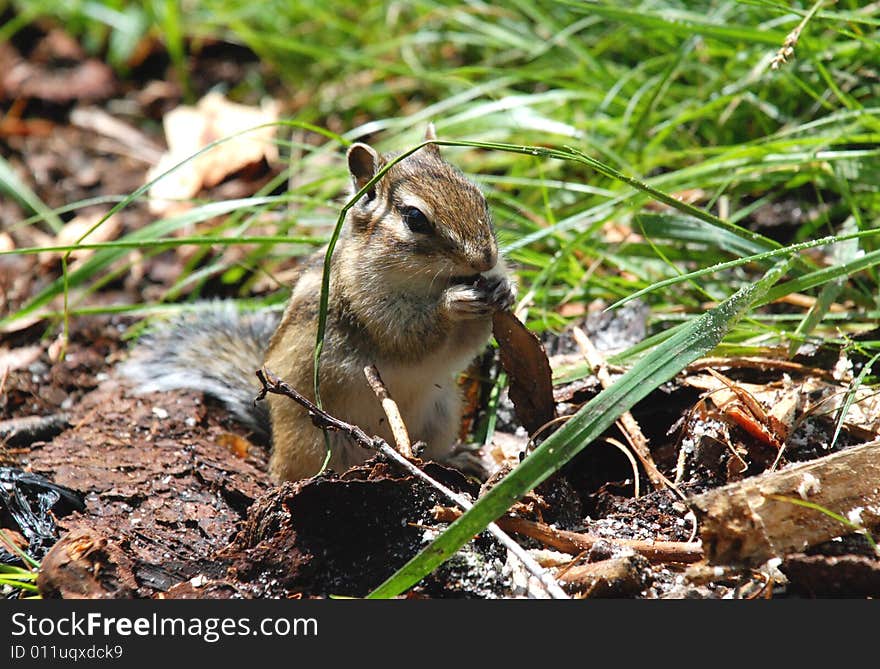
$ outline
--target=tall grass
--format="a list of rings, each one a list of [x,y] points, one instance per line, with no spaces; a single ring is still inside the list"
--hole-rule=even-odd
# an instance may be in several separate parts
[[[309,246],[299,237],[330,234],[346,178],[340,152],[346,142],[366,137],[381,149],[407,150],[418,144],[429,119],[435,122],[447,156],[482,184],[493,209],[502,242],[529,297],[529,326],[537,330],[565,327],[562,305],[622,301],[637,293],[650,305],[652,338],[617,357],[630,365],[703,317],[708,305],[722,304],[770,273],[775,279],[741,316],[726,321],[716,345],[724,352],[790,354],[804,343],[844,345],[857,335],[864,356],[880,353],[874,330],[878,312],[878,214],[880,210],[880,9],[857,2],[807,3],[654,0],[637,3],[514,1],[496,4],[483,2],[335,3],[273,1],[249,4],[220,0],[157,2],[20,3],[17,7],[61,18],[96,51],[124,67],[124,58],[114,50],[122,31],[166,37],[175,71],[183,78],[187,53],[210,39],[247,44],[285,85],[292,119],[339,134],[335,139],[288,126],[279,135],[285,166],[277,182],[292,184],[286,193],[227,204],[201,204],[195,210],[218,223],[200,233],[200,245],[229,244],[275,212],[272,235],[295,237],[296,245],[259,244],[242,259],[202,256],[167,294],[168,301],[199,292],[209,277],[240,279],[243,298],[259,276],[272,275]],[[67,277],[71,311],[90,309],[87,295],[111,274],[126,272],[128,241],[160,247],[180,221],[159,221],[92,257],[106,260]],[[18,225],[52,224],[52,218],[24,188],[17,194],[35,214]],[[501,507],[478,508],[469,512],[462,538],[488,523]],[[816,297],[809,311],[775,303],[794,291]],[[564,452],[584,447],[584,433],[571,430]],[[61,284],[25,309],[48,308]],[[233,91],[244,96],[263,93],[261,81]],[[773,267],[791,256],[784,278]],[[778,53],[786,44],[792,49],[780,66]],[[283,302],[282,287],[265,301]]]

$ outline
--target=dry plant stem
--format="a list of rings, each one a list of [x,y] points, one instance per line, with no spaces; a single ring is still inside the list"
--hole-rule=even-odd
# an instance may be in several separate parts
[[[787,304],[805,309],[809,309],[814,307],[817,301],[816,297],[807,295],[800,293],[791,293],[772,301],[775,303]],[[828,306],[828,310],[833,313],[842,313],[846,311],[846,306],[835,302]]]
[[[640,496],[640,484],[637,464],[630,450],[617,439],[609,437],[605,441],[620,450],[627,458],[633,470],[633,480],[634,488],[633,495],[637,500]],[[618,420],[617,425],[622,429],[623,429]]]
[[[831,515],[836,514],[864,527],[880,525],[880,439],[779,471],[763,474],[698,495],[688,500],[700,518],[700,533],[709,561],[716,564],[743,563],[761,563],[768,559],[802,551],[808,547],[855,531],[852,526]]]
[[[732,380],[721,374],[712,368],[705,369],[709,374],[722,383],[750,410],[755,417],[765,424],[769,422],[767,414],[762,407],[752,395],[735,384]]]
[[[778,370],[811,376],[833,379],[833,372],[803,365],[799,363],[783,360],[776,360],[753,356],[746,356],[742,357],[712,357],[702,358],[685,367],[687,372],[701,371],[709,368],[736,369]]]
[[[69,426],[68,417],[64,412],[45,416],[23,416],[0,421],[0,446],[9,446],[13,447],[31,444],[36,441],[48,440],[61,432]]]
[[[696,562],[704,558],[701,543],[695,542],[648,541],[608,538],[556,529],[546,524],[513,516],[505,516],[495,521],[502,529],[534,539],[556,550],[575,555],[588,551],[598,542],[603,542],[617,546],[629,548],[651,561],[657,563],[671,562],[682,563]],[[458,510],[446,507],[435,507],[433,514],[437,520],[452,522],[461,514]]]
[[[798,25],[787,35],[783,44],[771,60],[770,67],[772,70],[776,70],[787,62],[794,54],[794,48],[797,44],[803,30],[807,24],[813,17],[822,5],[825,0],[817,0]]]
[[[90,131],[107,138],[117,143],[118,147],[110,147],[102,146],[105,151],[108,147],[115,152],[141,161],[153,166],[158,163],[163,152],[148,136],[135,128],[96,107],[77,107],[70,113],[70,121],[72,125]]]
[[[338,419],[326,412],[302,395],[294,388],[279,378],[269,370],[264,368],[255,372],[262,385],[262,387],[254,402],[264,399],[270,393],[288,397],[307,409],[309,415],[314,425],[319,428],[342,432],[347,435],[362,447],[372,450],[381,450],[377,442],[386,443],[382,440],[371,438],[359,427]]]
[[[590,551],[586,550],[582,551],[572,559],[558,569],[555,575],[557,581],[562,582],[565,580],[565,574],[569,572],[573,568],[583,563],[586,557],[589,555]]]
[[[410,440],[407,429],[396,403],[391,397],[375,365],[369,365],[364,368],[364,373],[371,388],[379,400],[388,420],[398,451],[403,457],[410,459],[414,457]]]
[[[582,593],[586,597],[623,597],[636,595],[646,587],[647,581],[645,574],[648,568],[648,562],[644,557],[636,555],[623,556],[572,567],[563,575],[558,576],[561,582],[571,590]]]
[[[667,487],[674,491],[683,500],[683,496],[678,490],[675,485],[660,472],[653,460],[645,438],[637,422],[629,411],[620,416],[619,422],[627,439],[643,466],[649,479],[655,490]],[[574,327],[572,333],[587,363],[597,376],[603,388],[608,388],[612,383],[605,359],[592,343],[590,339],[582,329]]]
[[[464,510],[468,510],[473,506],[471,502],[434,479],[405,458],[382,439],[377,437],[370,437],[359,427],[338,419],[327,413],[267,369],[257,370],[256,374],[262,385],[260,392],[255,401],[261,400],[269,393],[278,394],[288,397],[307,409],[312,422],[319,428],[340,431],[347,435],[363,448],[374,450],[403,467],[406,471],[427,483]],[[486,530],[521,561],[528,572],[539,581],[552,599],[569,599],[569,597],[547,571],[542,568],[524,549],[494,523],[490,523]]]

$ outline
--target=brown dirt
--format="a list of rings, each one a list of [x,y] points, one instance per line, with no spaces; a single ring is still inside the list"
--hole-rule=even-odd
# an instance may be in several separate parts
[[[185,598],[363,596],[417,552],[444,524],[434,520],[431,507],[444,503],[428,486],[384,463],[374,462],[341,475],[330,474],[305,482],[273,487],[265,471],[266,455],[212,403],[189,393],[135,396],[112,375],[127,346],[122,339],[132,320],[119,317],[74,318],[66,357],[59,357],[57,323],[36,322],[1,334],[0,427],[13,431],[20,420],[53,416],[52,428],[0,447],[0,464],[26,469],[83,494],[86,510],[57,517],[58,542],[44,558],[39,583],[43,596]],[[147,45],[129,80],[122,81],[87,59],[61,32],[38,30],[27,34],[29,42],[0,45],[0,67],[28,62],[31,82],[5,82],[0,140],[11,165],[45,204],[56,207],[89,197],[130,193],[143,183],[147,165],[114,143],[70,123],[70,110],[85,102],[111,111],[115,100],[131,111],[129,118],[152,142],[161,143],[156,121],[182,97],[165,70],[167,60],[156,45]],[[634,500],[631,465],[617,449],[596,443],[517,508],[522,515],[607,539],[583,557],[590,563],[620,558],[614,539],[687,541],[693,530],[687,507],[668,491],[650,491]],[[781,566],[790,581],[737,568],[709,575],[677,564],[637,564],[638,588],[600,589],[602,596],[697,597],[794,595],[877,596],[877,561],[864,541],[848,537],[845,554],[833,554],[839,544],[816,547],[815,554],[792,556]],[[505,566],[505,554],[494,541],[480,537],[412,591],[412,597],[508,597],[522,592],[521,580]],[[698,392],[675,383],[656,391],[634,410],[662,471],[673,477],[684,439],[720,419],[718,414],[697,415]],[[750,436],[732,424],[726,444],[721,437],[700,443],[685,464],[680,489],[688,493],[737,479],[736,457],[746,458],[750,475],[767,468]],[[0,314],[12,313],[60,274],[59,258],[0,256]],[[183,261],[180,255],[167,252],[146,261],[141,281],[114,281],[89,298],[89,305],[135,303],[173,283]],[[192,64],[196,90],[205,91],[218,81],[242,81],[244,69],[259,67],[254,56],[208,44]],[[583,326],[614,342],[645,335],[643,310],[617,324],[588,313]],[[820,456],[829,427],[806,420],[798,428],[814,435],[785,456],[792,461]],[[568,414],[598,391],[590,379],[555,390],[558,412]],[[25,225],[10,233],[16,248],[45,245],[51,238],[49,230]],[[49,84],[71,71],[87,83],[87,101]],[[476,494],[476,488],[458,473],[431,464],[429,471],[449,486]],[[498,417],[510,443],[523,444],[511,406],[503,405]],[[151,220],[144,207],[132,206],[123,213],[123,230],[135,230]],[[1,199],[0,221],[19,221],[24,209],[11,199]],[[740,381],[778,382],[782,373],[727,372]],[[568,335],[544,341],[560,357],[576,351]],[[14,520],[0,513],[0,526],[20,537]],[[234,188],[246,193],[254,184],[233,184]]]

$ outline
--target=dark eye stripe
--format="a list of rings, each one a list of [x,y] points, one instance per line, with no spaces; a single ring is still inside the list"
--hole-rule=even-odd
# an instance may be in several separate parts
[[[405,223],[412,232],[423,234],[431,233],[433,229],[431,224],[427,217],[422,211],[415,207],[409,206],[405,206],[400,209],[401,215]]]

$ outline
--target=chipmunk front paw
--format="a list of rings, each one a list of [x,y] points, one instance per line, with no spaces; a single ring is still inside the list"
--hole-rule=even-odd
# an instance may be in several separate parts
[[[454,318],[463,319],[484,317],[494,312],[507,309],[513,304],[515,297],[515,291],[512,282],[504,276],[480,276],[472,282],[452,285],[445,292],[443,298],[445,310]]]
[[[495,276],[481,276],[477,283],[487,294],[493,311],[503,311],[512,307],[515,301],[516,295],[516,291],[515,284],[507,277],[503,275]]]

